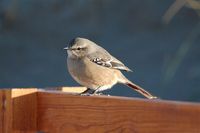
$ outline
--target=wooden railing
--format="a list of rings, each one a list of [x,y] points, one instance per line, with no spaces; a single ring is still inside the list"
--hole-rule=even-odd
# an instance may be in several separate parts
[[[9,89],[0,90],[0,133],[57,133],[113,133],[117,132],[122,133],[200,133],[200,104],[160,100],[151,100],[136,98],[132,98],[109,96],[80,96],[60,91],[46,91],[36,88],[31,89]],[[60,88],[60,90],[71,91],[73,90],[80,91],[85,88],[76,88]]]

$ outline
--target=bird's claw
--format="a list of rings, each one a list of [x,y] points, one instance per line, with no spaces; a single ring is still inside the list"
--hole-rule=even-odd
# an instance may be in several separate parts
[[[148,99],[161,99],[155,96],[152,96]]]

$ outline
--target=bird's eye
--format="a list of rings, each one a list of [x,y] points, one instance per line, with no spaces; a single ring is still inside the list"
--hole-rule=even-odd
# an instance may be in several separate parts
[[[77,50],[81,50],[80,46],[79,48],[78,46]]]

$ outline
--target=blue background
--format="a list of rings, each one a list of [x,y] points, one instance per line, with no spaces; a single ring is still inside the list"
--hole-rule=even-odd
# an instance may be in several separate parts
[[[71,39],[78,36],[87,38],[95,42],[103,47],[133,70],[133,73],[124,73],[128,78],[152,93],[164,99],[191,101],[200,101],[200,33],[200,12],[199,8],[194,8],[191,3],[178,3],[174,0],[161,1],[157,0],[128,0],[124,1],[116,0],[75,0],[14,0],[2,0],[0,3],[0,88],[23,87],[42,87],[65,86],[77,86],[78,84],[72,79],[67,71],[66,60],[66,54],[63,49]],[[132,96],[142,97],[127,87],[122,85],[116,85],[113,89],[107,92],[111,95]],[[169,7],[174,7],[173,10]]]

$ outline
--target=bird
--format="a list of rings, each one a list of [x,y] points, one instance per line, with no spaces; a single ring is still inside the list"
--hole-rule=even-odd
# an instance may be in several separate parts
[[[138,92],[145,97],[149,99],[153,99],[158,98],[139,86],[135,84],[124,76],[122,72],[122,71],[131,72],[133,71],[126,66],[119,60],[113,56],[106,50],[105,49],[94,42],[88,39],[79,37],[76,37],[69,42],[67,47],[64,48],[64,50],[67,50],[67,67],[70,74],[76,82],[77,82],[81,85],[86,87],[87,89],[79,94],[84,95],[97,95],[102,93],[102,91],[110,89],[116,84],[119,83],[123,84],[129,87]]]

